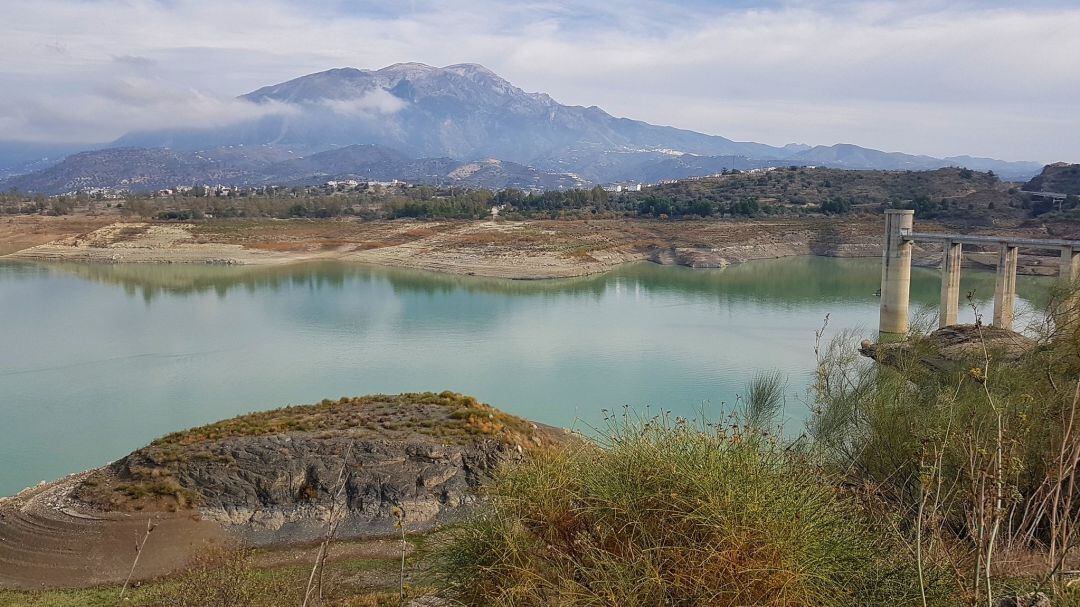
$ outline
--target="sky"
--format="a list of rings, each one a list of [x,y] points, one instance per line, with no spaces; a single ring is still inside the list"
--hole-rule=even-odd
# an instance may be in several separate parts
[[[929,0],[855,2],[803,0],[765,2],[686,0],[608,0],[603,2],[455,0],[344,1],[258,0],[0,0],[0,141],[107,142],[128,131],[172,126],[225,125],[269,110],[234,98],[259,87],[335,67],[377,68],[413,60],[437,66],[479,62],[527,91],[545,92],[564,104],[599,106],[612,114],[749,141],[778,145],[852,143],[879,149],[944,156],[967,154],[1011,160],[1080,161],[1080,1],[977,2]]]

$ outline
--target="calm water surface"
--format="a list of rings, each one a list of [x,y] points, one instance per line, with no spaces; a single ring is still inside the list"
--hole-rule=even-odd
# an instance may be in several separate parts
[[[721,270],[693,270],[642,264],[592,278],[536,282],[511,282],[332,264],[270,268],[163,266],[44,265],[0,263],[0,495],[12,494],[33,483],[108,462],[165,433],[246,412],[346,395],[449,389],[470,394],[514,413],[551,424],[587,428],[600,424],[603,409],[617,410],[624,405],[688,416],[721,414],[756,372],[778,368],[788,377],[786,423],[796,431],[807,414],[804,395],[813,365],[814,332],[830,314],[828,336],[842,329],[859,329],[870,336],[876,328],[879,261],[792,258],[750,263]],[[936,305],[939,286],[936,270],[914,271],[912,304]],[[985,307],[993,291],[993,274],[966,272],[963,290],[974,290]],[[1020,295],[1029,298],[1042,290],[1032,279],[1021,278]],[[1024,300],[1021,309],[1041,304]]]

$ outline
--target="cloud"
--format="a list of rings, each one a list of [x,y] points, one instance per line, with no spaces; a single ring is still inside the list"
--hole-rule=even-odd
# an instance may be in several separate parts
[[[555,0],[410,0],[405,2],[262,0],[256,9],[243,0],[37,0],[32,3],[0,0],[5,18],[0,27],[0,89],[18,92],[18,108],[6,94],[0,101],[0,139],[8,138],[13,122],[26,136],[57,141],[65,135],[58,126],[26,117],[27,106],[54,105],[48,99],[91,97],[91,104],[114,99],[100,90],[132,76],[154,77],[180,96],[179,115],[244,113],[227,100],[259,87],[333,67],[376,68],[404,60],[435,64],[482,63],[526,90],[547,92],[560,102],[600,106],[615,114],[738,138],[781,144],[792,141],[827,144],[845,142],[938,155],[970,154],[1015,158],[1080,160],[1080,138],[1060,136],[1080,129],[1080,120],[1072,106],[1080,95],[1080,74],[1074,63],[1080,52],[1080,7],[1070,2],[879,0],[870,2],[807,0],[760,2],[696,0],[610,0],[601,4]],[[106,103],[97,114],[72,107],[83,132],[116,132],[121,114],[147,114],[133,93],[120,95],[121,109],[110,112]],[[337,109],[365,114],[393,111],[393,99],[370,99]]]
[[[352,118],[375,118],[382,116],[395,114],[406,106],[407,102],[397,97],[387,90],[381,88],[377,88],[357,97],[342,99],[325,99],[320,103],[335,113]]]
[[[0,130],[3,139],[58,143],[65,142],[93,143],[110,141],[128,132],[189,127],[217,128],[270,115],[286,115],[299,111],[295,106],[275,102],[256,103],[234,98],[212,96],[197,91],[166,87],[159,81],[131,78],[119,78],[105,82],[96,83],[89,90],[67,95],[13,95],[0,99]]]
[[[158,62],[156,60],[146,57],[134,55],[121,55],[119,56],[114,56],[113,59],[116,63],[128,66],[137,69],[144,70],[152,68],[156,66]]]

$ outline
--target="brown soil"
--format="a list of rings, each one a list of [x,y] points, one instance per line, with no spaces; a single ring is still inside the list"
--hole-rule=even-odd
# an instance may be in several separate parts
[[[66,496],[88,473],[83,473],[28,490],[13,498],[0,499],[0,589],[35,590],[58,588],[78,588],[123,583],[135,559],[134,544],[145,537],[148,517],[155,525],[132,577],[135,582],[155,579],[173,572],[210,544],[230,545],[232,540],[218,524],[201,518],[193,511],[181,513],[111,514],[86,510],[72,503]],[[329,557],[331,562],[362,559],[375,560],[400,558],[400,540],[377,538],[334,542]],[[316,547],[301,544],[258,552],[257,565],[264,568],[311,564]]]
[[[489,221],[236,220],[219,220],[200,223],[116,222],[114,217],[16,217],[0,220],[0,251],[14,259],[117,263],[182,263],[279,264],[310,260],[340,260],[478,276],[520,279],[563,278],[604,272],[622,263],[643,260],[696,267],[720,267],[749,260],[804,255],[872,257],[880,254],[881,220],[878,216],[781,218],[754,220],[648,220],[644,219]],[[1021,273],[1048,274],[1056,273],[1057,258],[1023,255]],[[968,265],[992,267],[997,255],[973,250],[964,252]],[[941,257],[939,247],[917,248],[915,262],[920,265],[936,265]],[[1046,238],[1048,228],[1008,228],[1009,234]],[[920,221],[919,230],[941,231],[947,228],[929,221]],[[994,228],[979,231],[993,235]]]
[[[5,255],[63,238],[90,232],[116,221],[116,216],[89,216],[84,215],[59,217],[31,216],[0,217],[0,256]]]
[[[82,587],[121,582],[127,576],[135,557],[134,544],[145,536],[148,517],[155,526],[132,578],[138,580],[151,579],[173,571],[208,542],[222,542],[225,538],[219,524],[200,520],[195,512],[180,513],[126,514],[92,512],[80,508],[70,501],[68,494],[89,472],[24,491],[15,497],[0,500],[0,588],[29,589],[64,587]]]

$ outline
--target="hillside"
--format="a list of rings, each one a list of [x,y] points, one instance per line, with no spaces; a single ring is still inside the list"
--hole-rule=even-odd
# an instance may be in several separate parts
[[[51,195],[103,188],[124,189],[134,191],[147,191],[180,185],[205,184],[235,185],[248,182],[257,174],[256,169],[295,156],[283,148],[271,146],[252,148],[219,148],[205,151],[187,152],[161,148],[122,148],[82,152],[69,156],[59,163],[39,171],[0,180],[0,189]]]
[[[751,207],[767,212],[788,212],[811,211],[838,214],[860,209],[877,209],[884,205],[915,208],[921,218],[948,217],[977,221],[988,221],[992,218],[1021,217],[1025,215],[1020,198],[1013,187],[1000,181],[996,176],[964,169],[946,168],[929,171],[853,171],[825,168],[785,168],[767,171],[740,173],[661,184],[627,196],[641,208],[643,204],[668,202],[672,210],[668,214],[695,213],[694,208],[711,208],[716,212],[731,211],[752,201]]]
[[[1043,168],[1042,172],[1024,185],[1022,189],[1026,191],[1063,193],[1064,194],[1080,195],[1080,164],[1054,163]]]

